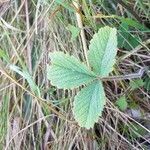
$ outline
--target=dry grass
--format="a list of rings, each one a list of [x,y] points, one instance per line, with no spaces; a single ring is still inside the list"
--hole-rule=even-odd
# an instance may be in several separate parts
[[[107,25],[119,27],[120,21],[111,14],[115,12],[115,15],[134,18],[121,4],[114,3],[110,0],[106,3],[101,1],[93,2],[83,0],[80,4],[82,5],[82,11],[77,13],[80,15],[83,26],[81,36],[78,36],[75,40],[71,41],[71,35],[67,28],[68,24],[79,26],[74,5],[70,2],[63,2],[61,6],[53,0],[33,1],[24,0],[20,1],[14,0],[0,1],[0,58],[0,114],[0,149],[25,150],[23,149],[34,150],[46,149],[63,150],[99,150],[112,150],[116,149],[120,150],[129,149],[150,149],[150,92],[148,88],[140,87],[132,91],[130,84],[130,80],[112,81],[105,82],[105,90],[107,94],[107,103],[103,115],[93,129],[87,130],[80,128],[76,123],[72,114],[72,106],[73,98],[77,90],[59,90],[51,85],[46,76],[46,68],[50,61],[47,54],[52,51],[63,51],[71,54],[83,61],[86,61],[86,52],[85,43],[88,46],[93,34],[101,26]],[[139,43],[136,48],[131,45],[131,51],[119,47],[117,62],[115,69],[111,75],[117,75],[133,73],[137,71],[140,67],[150,66],[149,31],[141,31],[137,28],[128,33],[134,36],[139,36]],[[137,1],[133,2],[128,1],[129,5],[133,7],[135,12],[148,23],[149,15],[149,1],[143,1],[143,3]],[[115,101],[122,95],[126,96],[130,105],[126,111],[122,112],[115,105]],[[148,71],[142,78],[145,82],[145,78],[149,79]],[[16,74],[16,66],[21,68]]]

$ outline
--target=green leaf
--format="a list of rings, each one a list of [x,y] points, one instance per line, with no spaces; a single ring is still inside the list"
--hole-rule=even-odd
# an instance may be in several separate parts
[[[130,18],[125,18],[121,17],[120,19],[122,23],[125,23],[130,26],[136,28],[134,29],[138,29],[142,31],[146,31],[149,32],[150,30],[148,28],[134,20]]]
[[[9,58],[7,53],[5,53],[7,52],[1,49],[0,50],[0,58],[2,58],[7,62],[9,62]]]
[[[121,133],[122,132],[125,134],[123,135],[129,138],[135,138],[133,139],[137,138],[141,138],[139,137],[143,136],[147,134],[147,130],[146,132],[145,128],[142,128],[144,127],[140,125],[142,124],[138,124],[134,122],[129,123],[131,124],[127,124],[121,125],[123,124],[118,125],[120,126]]]
[[[28,83],[33,93],[34,93],[39,96],[40,96],[40,89],[39,88],[34,81],[32,77],[26,69],[24,69],[24,70],[19,67],[15,65],[10,65],[9,68],[13,71],[14,71],[20,75],[27,80]]]
[[[118,46],[119,48],[123,48],[127,50],[130,50],[134,48],[140,44],[140,38],[130,33],[130,29],[127,23],[125,22],[124,22],[120,24],[119,31],[120,35],[118,37]]]
[[[32,105],[33,100],[32,102],[32,96],[27,93],[26,92],[23,96],[22,111],[22,116],[23,118],[26,122],[30,120],[31,119],[32,109],[33,108]]]
[[[128,105],[127,101],[125,96],[123,96],[119,98],[116,102],[116,104],[121,111],[125,111],[127,109]]]
[[[94,73],[87,68],[85,64],[81,63],[79,60],[74,57],[67,54],[65,54],[61,52],[53,52],[55,53],[50,53],[50,57],[52,64],[51,66],[48,66],[47,75],[48,79],[51,80],[52,85],[56,86],[59,88],[74,88],[84,84],[86,84],[92,81],[96,78]]]
[[[70,24],[69,24],[67,28],[71,33],[71,40],[72,40],[76,39],[80,32],[80,29],[79,28],[74,26]]]
[[[88,129],[93,127],[95,122],[97,122],[99,117],[101,114],[103,110],[104,106],[106,102],[105,94],[104,91],[102,83],[97,80],[93,82],[90,84],[86,86],[88,87],[83,88],[75,97],[74,103],[73,112],[75,119],[81,127],[84,127]]]
[[[75,10],[74,11],[73,7],[71,7],[70,2],[66,2],[65,0],[55,0],[56,3],[59,4],[70,11],[74,12]]]
[[[119,27],[119,33],[120,33],[118,37],[118,47],[123,48],[126,43],[127,43],[126,40],[128,40],[129,34],[130,34],[129,31],[129,26],[125,23],[121,23]]]
[[[108,76],[109,73],[113,70],[113,66],[115,62],[115,58],[117,51],[117,41],[116,30],[117,29],[106,26],[107,27],[100,28],[98,32],[94,35],[92,40],[90,41],[89,52],[88,56],[90,65],[93,69],[94,73],[95,72],[102,77],[104,77]]]
[[[133,131],[130,133],[133,138],[136,138],[141,137],[139,135],[143,136],[147,134],[147,132],[142,126],[138,124],[133,122],[134,123],[129,124],[129,127],[130,131]],[[147,122],[149,122],[148,119]],[[146,122],[146,121],[145,120],[145,122]]]
[[[144,82],[144,88],[148,91],[150,91],[150,77],[146,77],[145,81]]]
[[[144,84],[144,83],[142,79],[134,79],[136,80],[132,80],[130,83],[130,85],[132,89],[133,90],[137,89],[145,85]]]

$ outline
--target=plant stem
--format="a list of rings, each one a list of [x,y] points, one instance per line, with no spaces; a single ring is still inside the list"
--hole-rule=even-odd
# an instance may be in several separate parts
[[[141,78],[143,76],[144,72],[148,70],[147,67],[144,67],[142,68],[136,73],[125,75],[116,76],[102,77],[104,78],[99,77],[97,78],[103,81],[107,81],[118,80],[123,80],[130,79]]]
[[[121,0],[117,0],[117,2],[130,12],[141,24],[142,22],[142,20],[134,10],[134,9],[131,5],[127,5],[124,1]]]
[[[81,16],[79,12],[76,11],[76,15],[78,26],[81,30],[81,33],[80,33],[83,46],[83,49],[85,57],[87,64],[88,68],[89,66],[88,58],[87,55],[88,57],[87,50],[88,52],[86,41],[84,29]],[[78,1],[73,1],[73,5],[75,6],[78,11],[79,9]]]
[[[25,3],[25,7],[26,21],[26,25],[27,39],[29,39],[30,35],[29,30],[30,32],[30,25],[29,21],[30,23],[29,18],[28,3],[28,1],[26,0]],[[31,39],[27,45],[27,58],[28,60],[27,61],[29,69],[29,72],[32,73],[32,65],[31,50]]]

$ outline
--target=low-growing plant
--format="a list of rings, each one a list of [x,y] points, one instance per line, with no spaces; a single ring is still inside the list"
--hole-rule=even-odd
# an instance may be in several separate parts
[[[73,111],[74,117],[80,126],[88,129],[93,127],[95,122],[97,122],[103,111],[106,100],[103,84],[101,79],[107,77],[108,77],[109,73],[113,70],[113,66],[115,62],[115,57],[117,53],[117,42],[116,29],[107,26],[99,29],[98,33],[95,34],[90,42],[88,56],[89,67],[84,64],[74,57],[69,55],[62,52],[56,52],[50,53],[51,64],[48,68],[47,73],[48,79],[51,80],[51,84],[59,88],[70,89],[75,88],[84,85],[86,86],[82,90],[78,92],[74,99]]]
[[[116,102],[115,104],[116,104],[121,111],[125,111],[127,109],[128,105],[127,100],[125,96],[121,96]]]

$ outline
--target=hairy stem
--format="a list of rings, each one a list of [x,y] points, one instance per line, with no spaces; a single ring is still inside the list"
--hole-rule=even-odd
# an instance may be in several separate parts
[[[103,81],[107,81],[118,80],[123,80],[130,79],[141,78],[143,76],[144,72],[148,70],[147,67],[144,67],[142,68],[136,73],[125,75],[116,76],[102,77],[104,78],[99,77],[97,78]]]

